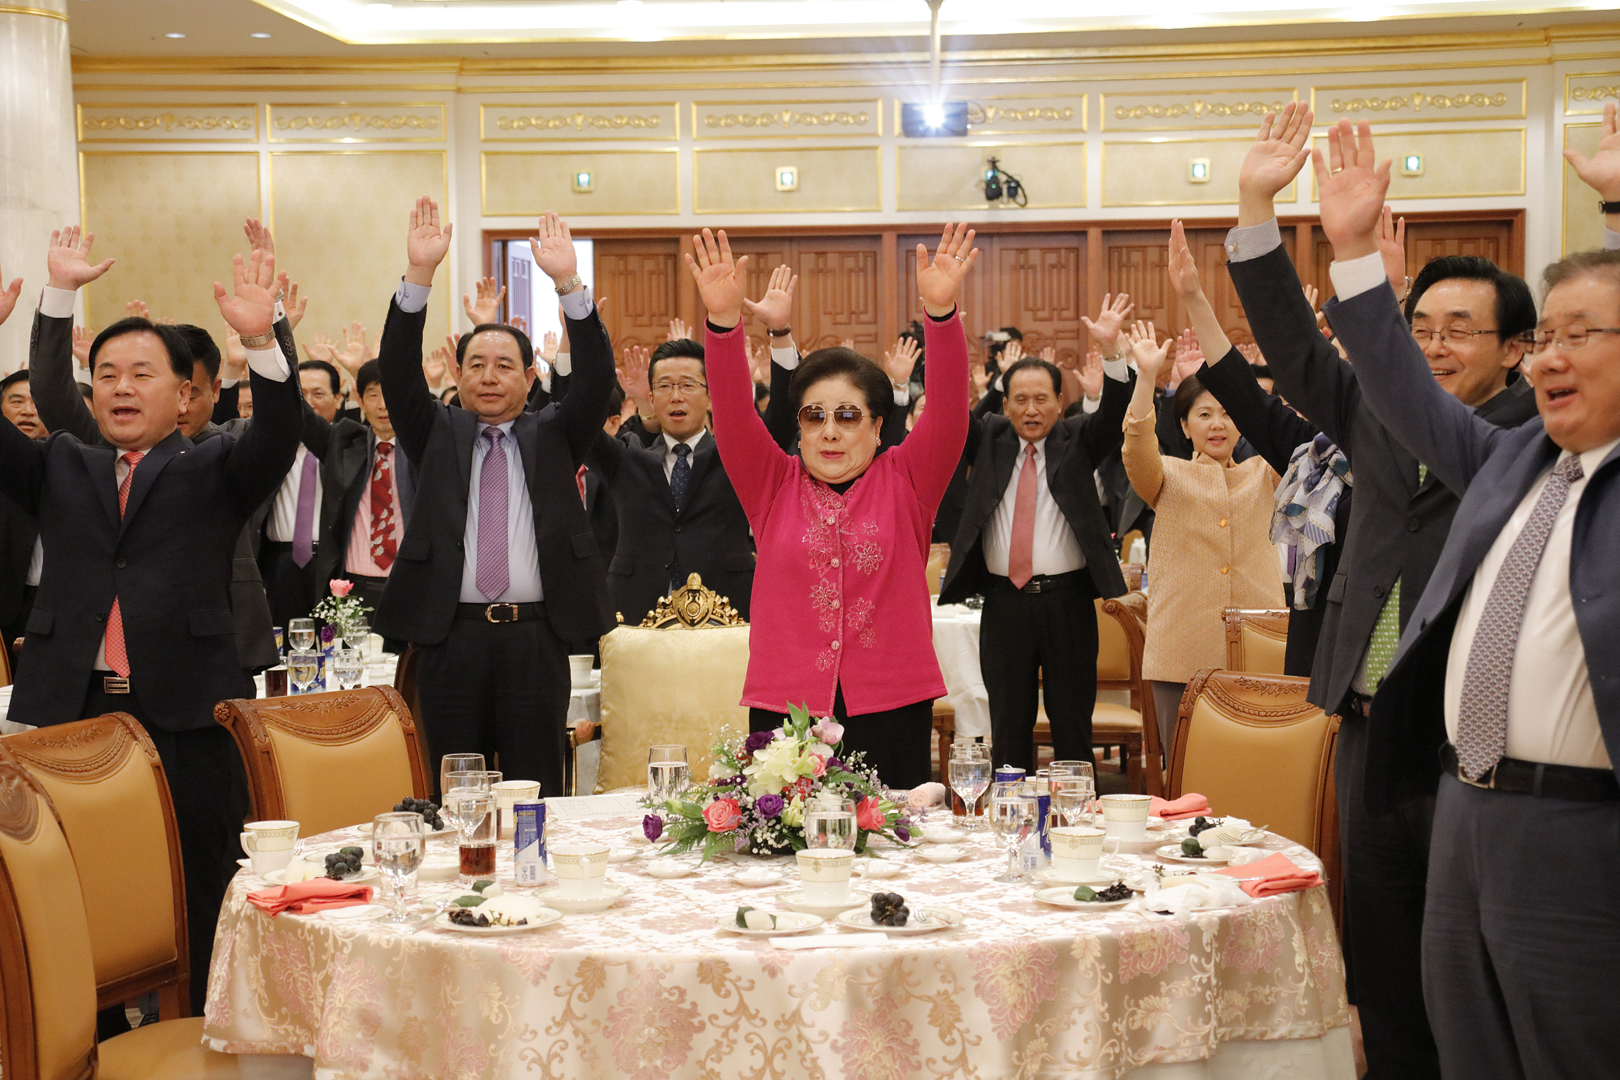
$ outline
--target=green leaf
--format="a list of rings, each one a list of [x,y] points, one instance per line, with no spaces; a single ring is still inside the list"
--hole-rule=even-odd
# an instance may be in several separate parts
[[[755,910],[752,906],[740,906],[737,910],[735,917],[736,926],[743,929],[747,929],[746,914],[749,912]]]
[[[456,906],[467,908],[475,907],[483,903],[483,897],[474,895],[472,896],[463,896],[455,899],[452,903]]]
[[[473,882],[470,887],[475,893],[482,894],[485,888],[496,883],[492,880],[486,879]]]

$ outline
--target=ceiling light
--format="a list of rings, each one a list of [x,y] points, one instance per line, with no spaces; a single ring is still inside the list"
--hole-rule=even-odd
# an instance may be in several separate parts
[[[183,39],[187,36],[185,33],[175,32],[167,32],[164,36],[170,39]]]
[[[249,34],[251,38],[260,39],[269,39],[272,35],[267,32],[253,32]]]

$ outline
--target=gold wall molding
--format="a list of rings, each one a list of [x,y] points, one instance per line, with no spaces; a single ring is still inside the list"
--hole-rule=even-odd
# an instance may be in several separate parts
[[[484,150],[480,155],[480,208],[485,217],[531,217],[553,208],[570,220],[595,216],[670,215],[680,214],[679,152],[675,148],[625,150],[586,148],[563,150]],[[582,170],[593,174],[593,189],[587,193],[573,190],[572,176]]]
[[[1082,142],[970,142],[937,140],[919,141],[897,147],[896,206],[899,211],[984,211],[988,205],[983,195],[982,182],[987,158],[996,155],[1002,168],[1020,179],[1029,194],[1027,207],[992,207],[993,214],[1016,215],[1040,210],[1081,208],[1087,204],[1086,144]]]
[[[626,102],[622,103],[550,104],[480,103],[480,136],[484,141],[545,142],[603,140],[674,140],[680,138],[679,111],[676,102]]]
[[[1164,91],[1126,92],[1104,95],[1101,100],[1101,128],[1105,131],[1132,131],[1251,128],[1269,111],[1279,111],[1299,96],[1293,87],[1279,88],[1218,89],[1191,96],[1184,91]]]
[[[250,103],[216,104],[121,104],[96,102],[76,106],[78,137],[81,142],[103,143],[120,142],[258,142],[258,105]]]
[[[861,137],[880,137],[882,133],[881,98],[853,100],[830,100],[694,102],[692,106],[693,136],[697,139],[749,138],[764,135],[794,138]]]
[[[1415,123],[1462,116],[1472,119],[1522,119],[1526,117],[1527,79],[1478,79],[1467,81],[1399,83],[1376,86],[1313,87],[1311,100],[1318,122],[1329,122],[1339,118],[1367,116],[1385,123]]]
[[[1408,177],[1393,169],[1387,197],[1390,201],[1446,198],[1521,197],[1525,194],[1526,132],[1525,127],[1456,129],[1418,132],[1397,129],[1379,138],[1378,154],[1396,161],[1409,154],[1422,154],[1424,167],[1422,176]],[[1313,146],[1326,154],[1328,150],[1326,135],[1313,136]],[[1316,178],[1311,172],[1311,200],[1317,201]]]
[[[1055,93],[1041,96],[1019,96],[997,95],[968,97],[968,117],[971,134],[976,136],[995,135],[1024,135],[1038,133],[1065,134],[1082,133],[1087,130],[1087,111],[1088,95]]]
[[[881,212],[882,148],[874,146],[793,146],[773,149],[700,148],[693,151],[693,212],[697,214]],[[786,193],[775,188],[775,170],[782,166],[794,166],[798,173],[798,189]]]
[[[1604,73],[1582,74],[1566,74],[1564,111],[1566,115],[1602,113],[1605,101],[1620,98],[1620,71],[1611,71]]]
[[[402,104],[373,102],[329,104],[271,104],[267,107],[269,140],[274,143],[297,142],[443,142],[446,136],[445,108],[439,103]]]

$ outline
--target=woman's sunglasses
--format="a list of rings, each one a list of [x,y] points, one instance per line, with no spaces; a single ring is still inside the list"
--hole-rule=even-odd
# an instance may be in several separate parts
[[[829,415],[840,429],[852,432],[859,427],[866,415],[860,407],[850,404],[842,404],[829,411],[820,405],[805,405],[798,412],[798,421],[802,432],[817,431],[824,427]]]

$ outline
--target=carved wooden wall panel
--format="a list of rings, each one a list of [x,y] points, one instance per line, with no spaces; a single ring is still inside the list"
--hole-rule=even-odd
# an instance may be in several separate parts
[[[1167,281],[1166,268],[1168,256],[1169,230],[1105,231],[1107,292],[1127,291],[1136,306],[1131,318],[1152,319],[1159,335],[1176,334],[1190,326],[1186,311]],[[1187,240],[1197,263],[1203,288],[1233,344],[1251,342],[1253,336],[1226,269],[1225,228],[1186,229]]]
[[[1427,262],[1436,257],[1452,255],[1472,255],[1487,258],[1503,269],[1522,275],[1524,271],[1522,246],[1516,237],[1515,222],[1511,217],[1501,219],[1408,221],[1406,233],[1406,251],[1407,273],[1415,278]],[[1332,261],[1332,249],[1319,226],[1313,229],[1313,258],[1318,286],[1322,291],[1324,302],[1332,290],[1328,269]]]
[[[879,300],[879,241],[877,236],[795,240],[795,261],[800,278],[796,301],[795,330],[800,348],[807,352],[852,340],[856,349],[879,360],[887,342],[879,342],[878,310]]]
[[[678,240],[650,238],[646,239],[606,239],[595,241],[595,295],[608,301],[602,313],[603,321],[618,354],[628,345],[638,345],[651,349],[666,339],[669,320],[677,315],[677,290],[681,276],[687,272],[678,257]]]

